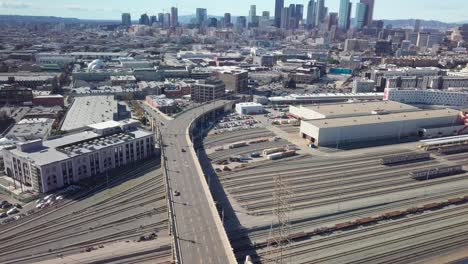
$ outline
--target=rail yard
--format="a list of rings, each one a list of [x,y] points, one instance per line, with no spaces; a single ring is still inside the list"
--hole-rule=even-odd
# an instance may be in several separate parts
[[[468,192],[467,154],[465,146],[443,146],[426,151],[413,143],[335,152],[338,155],[310,155],[305,143],[299,147],[296,154],[276,160],[268,159],[265,150],[283,148],[282,153],[299,138],[297,126],[287,124],[275,126],[285,132],[281,137],[268,124],[263,128],[254,128],[241,131],[225,132],[217,135],[209,134],[204,140],[205,151],[221,183],[239,222],[245,232],[239,232],[233,228],[227,231],[239,262],[249,255],[254,263],[270,263],[272,258],[280,249],[277,237],[272,237],[272,230],[278,226],[274,211],[277,206],[274,196],[276,179],[281,178],[291,195],[288,201],[288,246],[281,249],[284,258],[293,263],[432,263],[427,260],[444,252],[468,246],[468,232],[463,229],[468,213]],[[255,153],[265,154],[253,159]],[[261,123],[266,121],[263,117],[258,117]],[[258,141],[262,143],[249,144]]]
[[[88,191],[82,191],[52,206],[8,224],[0,225],[0,263],[28,263],[42,261],[46,263],[72,263],[74,259],[89,259],[95,261],[106,260],[106,263],[171,263],[171,242],[168,235],[167,206],[164,183],[158,160],[151,160],[124,169],[112,175],[108,181]],[[152,247],[150,251],[140,249],[146,243]],[[119,251],[109,250],[120,243]]]

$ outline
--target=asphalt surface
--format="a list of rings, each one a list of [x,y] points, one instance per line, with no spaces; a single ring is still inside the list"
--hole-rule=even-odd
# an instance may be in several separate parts
[[[229,258],[225,251],[221,234],[219,234],[216,227],[215,220],[208,206],[209,201],[202,184],[200,177],[195,169],[198,158],[191,155],[189,149],[194,146],[186,138],[187,129],[193,120],[207,111],[218,108],[226,103],[226,101],[217,101],[217,102],[190,110],[181,115],[174,120],[165,122],[165,125],[161,126],[161,130],[163,141],[165,146],[166,164],[169,179],[172,187],[171,194],[172,196],[175,190],[180,191],[180,196],[173,196],[175,220],[177,224],[178,237],[180,247],[181,263],[211,263],[215,264],[222,263],[229,263]],[[147,112],[157,119],[155,120],[160,120],[158,114],[152,110]],[[187,152],[182,152],[183,148]]]

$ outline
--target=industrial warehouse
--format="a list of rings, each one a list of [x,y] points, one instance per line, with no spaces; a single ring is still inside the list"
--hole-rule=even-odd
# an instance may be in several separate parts
[[[438,127],[444,128],[463,125],[458,116],[458,111],[446,109],[438,110],[415,111],[410,106],[406,112],[394,112],[383,110],[379,111],[375,111],[366,115],[360,115],[360,112],[353,116],[349,111],[342,114],[347,117],[341,117],[337,113],[338,118],[326,118],[304,121],[301,122],[300,132],[303,138],[307,139],[316,146],[334,146],[353,143],[357,143],[361,141],[374,141],[392,139],[399,139],[407,137],[418,136],[420,130],[429,127],[433,129]],[[341,105],[334,105],[327,108],[334,107],[336,112],[341,112]]]

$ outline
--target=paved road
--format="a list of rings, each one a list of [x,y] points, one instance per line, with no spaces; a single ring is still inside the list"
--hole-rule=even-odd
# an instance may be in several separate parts
[[[213,215],[209,208],[209,200],[196,169],[197,157],[193,157],[189,150],[192,146],[186,136],[188,126],[195,117],[202,115],[203,112],[220,107],[226,103],[225,101],[217,101],[217,102],[190,110],[181,115],[176,119],[172,121],[166,121],[164,126],[161,127],[162,137],[165,145],[166,162],[169,177],[172,187],[171,194],[175,190],[180,191],[180,196],[174,197],[175,220],[177,224],[181,258],[182,263],[200,263],[209,264],[230,263],[229,253],[225,251],[221,234],[218,232]],[[157,114],[153,111],[147,111],[153,116],[159,120]],[[182,148],[186,149],[186,153],[182,151]]]

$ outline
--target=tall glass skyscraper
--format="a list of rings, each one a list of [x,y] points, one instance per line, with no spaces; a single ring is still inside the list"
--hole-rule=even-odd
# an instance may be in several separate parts
[[[316,19],[315,20],[316,12],[316,4],[315,0],[309,0],[307,7],[307,13],[306,24],[308,28],[312,28],[315,27],[315,23]]]
[[[284,0],[276,0],[275,3],[275,15],[274,13],[275,26],[279,28],[280,26],[281,28],[281,19],[284,6]]]
[[[352,5],[350,1],[348,0],[341,0],[340,2],[339,17],[339,21],[338,25],[341,30],[348,30],[350,26],[351,18],[351,11]]]
[[[366,4],[362,3],[357,3],[356,6],[356,28],[358,29],[362,29],[366,24],[366,18],[367,10],[368,6]]]
[[[367,7],[365,23],[366,26],[370,26],[372,23],[373,19],[374,5],[375,1],[373,0],[361,0],[359,1],[367,6]]]

